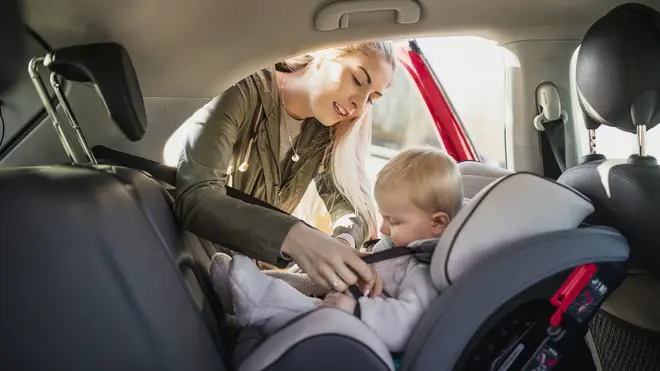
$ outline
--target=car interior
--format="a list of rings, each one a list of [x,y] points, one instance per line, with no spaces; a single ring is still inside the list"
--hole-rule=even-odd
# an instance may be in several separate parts
[[[454,370],[540,370],[660,371],[660,255],[655,228],[660,217],[660,172],[653,132],[660,118],[660,1],[629,3],[614,0],[554,1],[354,0],[329,3],[264,1],[86,1],[4,0],[0,6],[0,110],[0,365],[6,370]],[[463,143],[474,156],[457,155],[467,201],[441,238],[430,262],[431,277],[440,294],[425,313],[401,354],[391,354],[381,340],[356,317],[334,309],[320,309],[301,316],[271,337],[244,341],[229,330],[228,318],[210,280],[209,265],[217,246],[181,228],[172,210],[176,171],[163,151],[188,117],[220,92],[251,73],[283,59],[319,49],[365,40],[400,40],[417,62],[400,69],[420,78],[412,67],[432,59],[423,37],[474,36],[490,40],[502,53],[502,161],[488,162],[480,155],[482,138],[492,138],[491,129],[458,124],[458,139],[439,123],[430,131],[437,145],[452,151],[451,143]],[[274,207],[228,186],[226,195],[269,208]],[[427,72],[426,82],[451,99],[437,74]],[[373,147],[374,160],[392,158],[385,144]],[[459,106],[446,102],[457,123],[464,116]],[[617,139],[602,147],[599,132]],[[611,148],[625,156],[613,157],[599,148]],[[430,106],[430,121],[438,118]]]

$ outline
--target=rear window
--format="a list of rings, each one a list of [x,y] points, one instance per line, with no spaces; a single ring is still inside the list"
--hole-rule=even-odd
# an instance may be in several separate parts
[[[26,126],[35,120],[43,112],[43,106],[33,86],[30,78],[28,74],[28,64],[30,59],[35,56],[43,56],[47,52],[44,47],[27,34],[25,37],[27,50],[27,54],[24,61],[24,68],[20,70],[20,74],[15,85],[0,95],[1,104],[0,108],[1,112],[0,123],[0,156],[2,156],[10,143],[12,143]],[[48,86],[48,72],[41,71],[42,77]]]

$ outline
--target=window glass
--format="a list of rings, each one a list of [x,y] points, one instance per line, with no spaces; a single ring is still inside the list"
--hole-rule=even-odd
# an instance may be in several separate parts
[[[28,62],[32,57],[40,55],[45,55],[46,51],[35,41],[30,37],[26,36],[27,55],[24,62],[25,68],[19,70],[20,74],[15,84],[0,96],[2,103],[1,110],[2,116],[0,119],[0,149],[4,148],[21,129],[30,122],[43,109],[43,105],[36,92],[27,71]],[[48,79],[48,73],[42,73],[42,77],[47,83]]]
[[[604,155],[610,159],[627,159],[631,154],[638,153],[637,135],[624,132],[612,127],[606,126],[600,126],[596,131],[596,151]],[[579,104],[577,90],[575,71],[579,46],[575,52],[571,60],[571,95],[573,110],[572,114],[577,125],[577,132],[579,140],[579,147],[581,155],[585,155],[589,153],[589,143],[588,132],[584,125],[584,118]],[[657,127],[652,130],[648,131],[646,135],[646,148],[647,154],[660,158],[660,131]]]
[[[368,160],[368,167],[370,178],[373,183],[378,172],[386,162],[399,152],[408,148],[425,145],[444,149],[435,123],[415,82],[404,67],[396,68],[391,86],[383,97],[374,103],[372,115],[372,143]],[[394,46],[403,46],[398,41]]]
[[[483,38],[468,36],[456,37],[433,37],[416,39],[419,45],[442,85],[458,117],[465,129],[481,159],[485,162],[506,168],[506,139],[505,135],[506,113],[506,98],[505,61],[501,48],[494,42]]]

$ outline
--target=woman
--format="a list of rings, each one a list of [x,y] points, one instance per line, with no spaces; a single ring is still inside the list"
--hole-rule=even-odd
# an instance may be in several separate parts
[[[282,267],[292,260],[315,281],[323,286],[340,292],[361,279],[368,285],[375,280],[369,268],[357,255],[355,248],[376,235],[375,211],[364,166],[366,153],[370,140],[370,122],[367,117],[371,104],[381,96],[390,83],[396,62],[389,42],[370,42],[326,50],[279,63],[274,68],[256,73],[239,82],[194,114],[186,124],[190,127],[179,162],[175,211],[185,228],[203,238],[259,260]],[[226,196],[225,185],[230,185],[290,213],[294,210],[313,179],[331,215],[335,229],[333,238],[307,226],[294,217],[243,202]]]

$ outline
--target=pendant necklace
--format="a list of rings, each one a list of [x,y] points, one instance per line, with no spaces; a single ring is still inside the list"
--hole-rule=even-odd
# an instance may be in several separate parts
[[[288,137],[293,153],[290,159],[294,162],[299,162],[300,158],[297,151],[297,146],[299,145],[300,137],[300,133],[296,141],[296,146],[294,146],[291,134],[288,123],[290,115],[286,111],[284,101],[284,86],[286,79],[288,75],[285,75],[282,80],[281,99],[282,107],[282,111],[285,115],[284,119]]]

